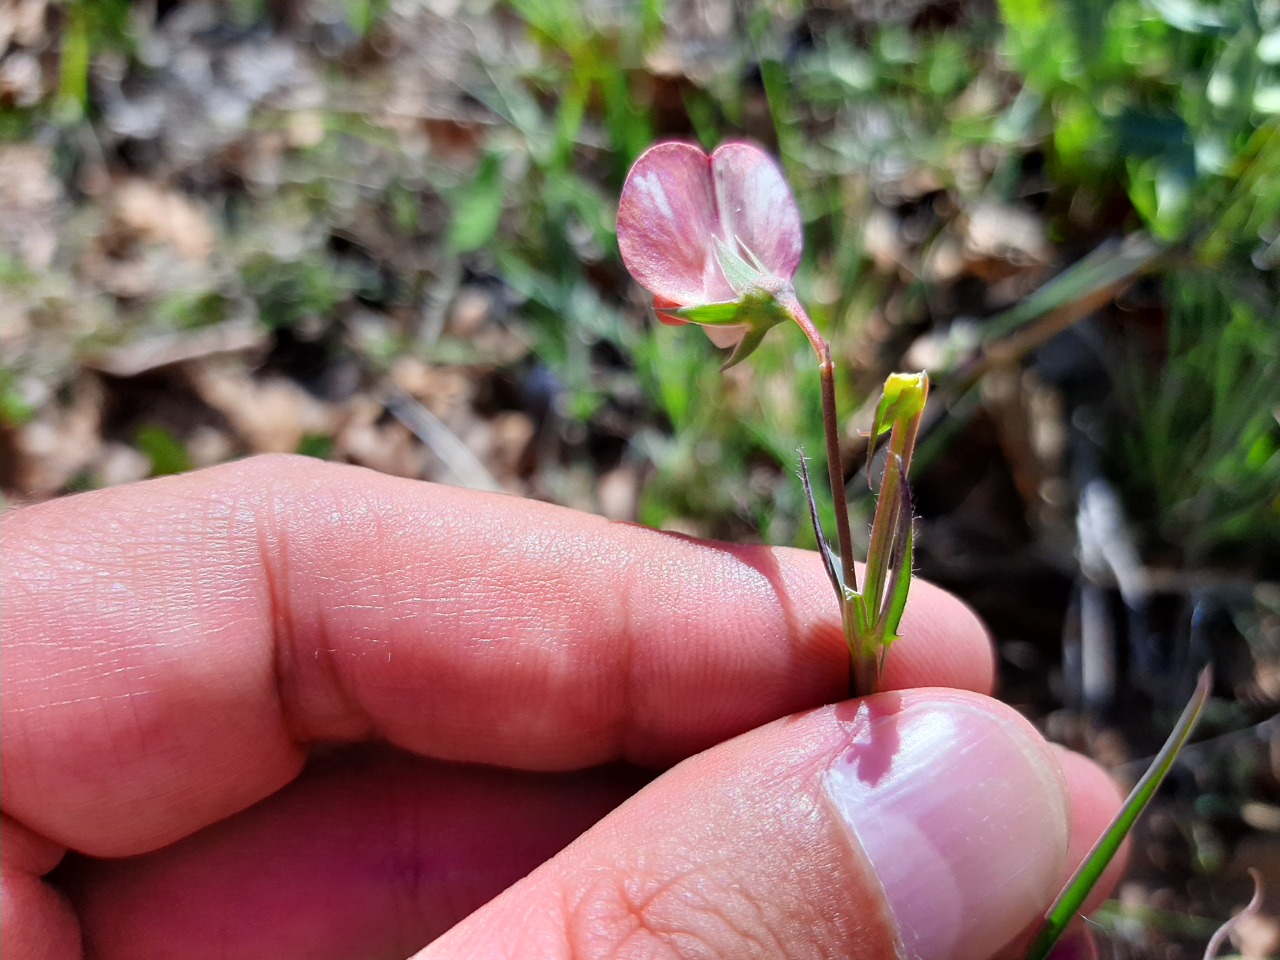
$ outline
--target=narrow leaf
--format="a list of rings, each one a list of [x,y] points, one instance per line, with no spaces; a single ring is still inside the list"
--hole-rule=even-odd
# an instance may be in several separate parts
[[[726,279],[735,292],[742,295],[753,289],[757,289],[760,280],[765,276],[764,272],[755,269],[726,243],[718,238],[714,237],[717,260]]]
[[[903,503],[901,489],[906,479],[902,472],[902,457],[891,448],[888,452],[872,525],[871,542],[867,554],[864,588],[875,619],[872,626],[878,630],[883,624],[884,600],[891,573],[901,549],[901,537],[900,533]],[[866,638],[872,648],[880,646],[883,637],[877,634]]]
[[[505,202],[506,186],[502,177],[501,158],[491,151],[481,159],[473,179],[452,198],[451,222],[448,229],[447,246],[451,253],[462,254],[478,250],[490,244],[499,229]]]
[[[905,535],[900,531],[895,545],[892,574],[886,592],[886,600],[882,618],[882,625],[878,627],[882,647],[887,648],[898,636],[898,631],[909,594],[913,564],[914,544],[914,508],[909,486],[904,477],[900,488],[901,510],[899,524],[905,522]]]
[[[1105,294],[1107,301],[1114,297],[1117,289],[1128,284],[1132,278],[1148,270],[1165,248],[1146,235],[1138,234],[1121,242],[1111,241],[1106,242],[1009,309],[983,323],[983,342],[989,344],[1011,334],[1028,323],[1056,310],[1060,310],[1073,303],[1089,300],[1097,295]]]
[[[830,548],[823,532],[807,466],[807,457],[799,450],[800,476],[808,504],[811,522],[828,577],[835,591],[839,602],[844,603],[845,595],[844,583],[841,575],[839,562]]]
[[[1192,731],[1207,701],[1211,686],[1211,669],[1207,666],[1200,674],[1195,691],[1166,742],[1146,772],[1134,788],[1111,823],[1064,887],[1046,914],[1043,924],[1027,955],[1027,960],[1044,960],[1075,916],[1113,858],[1131,829],[1154,795]]]
[[[735,347],[733,352],[721,368],[722,372],[731,368],[744,360],[759,347],[767,331],[767,327],[749,327],[744,336]]]
[[[879,438],[891,429],[892,423],[886,416],[888,405],[887,397],[882,393],[877,405],[871,429],[867,437],[867,457],[865,470],[869,490],[873,489],[873,473],[872,469]]]

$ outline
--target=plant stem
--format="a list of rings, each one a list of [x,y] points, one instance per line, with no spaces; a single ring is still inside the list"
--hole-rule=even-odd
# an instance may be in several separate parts
[[[853,547],[840,448],[839,416],[836,403],[834,367],[829,345],[818,331],[790,286],[775,293],[777,301],[806,335],[818,358],[821,384],[821,398],[828,475],[832,493],[837,530],[837,543],[846,590],[857,592],[856,570],[853,557]],[[841,597],[842,610],[848,605]]]
[[[822,405],[827,464],[837,528],[838,545],[844,581],[847,590],[857,591],[856,569],[854,564],[852,539],[839,441],[839,422],[835,396],[834,367],[828,351],[827,356],[820,360],[819,369],[822,387]]]
[[[859,599],[842,603],[842,626],[846,643],[850,652],[850,696],[855,698],[869,696],[877,692],[879,679],[879,661],[874,652],[868,652],[867,638],[870,632],[870,626],[866,621],[866,605]]]
[[[818,357],[828,473],[832,490],[843,584],[836,584],[841,610],[842,627],[851,660],[851,694],[856,697],[877,692],[885,650],[896,634],[909,587],[912,548],[910,515],[906,517],[906,538],[903,533],[904,513],[910,512],[906,481],[928,390],[928,375],[893,374],[887,381],[872,430],[872,443],[882,431],[882,424],[892,421],[885,471],[876,505],[863,589],[858,589],[840,446],[839,418],[836,404],[834,368],[830,348],[800,304],[791,285],[782,282],[767,291],[776,303],[804,332]],[[819,522],[805,472],[805,480],[816,527]],[[828,572],[835,577],[829,555],[825,553]],[[884,596],[888,583],[891,596]],[[823,540],[820,527],[815,534]]]

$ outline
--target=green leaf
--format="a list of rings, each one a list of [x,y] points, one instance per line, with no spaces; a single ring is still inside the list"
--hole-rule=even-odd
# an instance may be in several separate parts
[[[156,425],[146,425],[139,428],[135,436],[135,445],[151,462],[151,476],[155,477],[183,473],[189,471],[193,468],[188,452],[184,444],[163,427]]]
[[[70,122],[80,119],[87,107],[89,94],[89,77],[92,48],[89,25],[89,15],[83,5],[73,7],[69,21],[64,30],[61,52],[59,86],[57,100],[58,112],[65,121]]]
[[[761,271],[753,268],[746,260],[716,236],[714,240],[718,262],[724,275],[735,292],[742,296],[759,287],[759,283],[768,275]]]
[[[1031,322],[1051,312],[1105,293],[1134,277],[1149,270],[1165,248],[1144,234],[1129,236],[1124,242],[1105,242],[1012,307],[990,319],[984,326],[983,343],[989,344],[1011,334]]]
[[[769,327],[756,325],[748,328],[745,335],[736,346],[728,359],[721,367],[722,372],[727,370],[740,363],[753,353],[759,347]]]
[[[896,423],[909,421],[922,411],[927,395],[926,374],[922,372],[914,374],[892,373],[886,379],[875,413],[868,445],[868,481],[871,475],[870,467],[874,456],[876,439],[891,431]]]
[[[886,593],[886,601],[878,631],[882,647],[886,647],[898,638],[898,632],[910,589],[913,564],[914,542],[914,522],[912,500],[909,487],[904,477],[900,488],[901,510],[899,523],[906,522],[905,534],[899,534],[893,564],[893,569]]]
[[[1119,849],[1125,838],[1158,789],[1193,729],[1207,701],[1211,687],[1211,670],[1207,666],[1200,674],[1195,691],[1163,747],[1096,844],[1069,880],[1045,915],[1044,923],[1027,954],[1027,960],[1044,960],[1070,923],[1078,914],[1084,902]]]
[[[837,600],[843,603],[846,591],[839,564],[825,537],[822,529],[817,506],[807,466],[807,460],[802,451],[799,451],[800,475],[807,500],[811,521],[827,575],[836,593]]]
[[[499,155],[488,152],[481,161],[471,182],[454,197],[452,214],[447,243],[449,250],[455,254],[472,252],[488,245],[496,235],[503,210],[505,195]]]

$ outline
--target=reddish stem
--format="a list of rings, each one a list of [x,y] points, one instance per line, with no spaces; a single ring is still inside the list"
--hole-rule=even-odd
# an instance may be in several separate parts
[[[836,404],[834,368],[828,343],[821,335],[796,296],[790,285],[775,294],[777,301],[804,333],[811,344],[818,358],[821,383],[821,400],[829,481],[831,486],[837,529],[837,542],[845,585],[848,589],[857,592],[857,579],[853,556],[853,547],[840,448],[839,416]]]

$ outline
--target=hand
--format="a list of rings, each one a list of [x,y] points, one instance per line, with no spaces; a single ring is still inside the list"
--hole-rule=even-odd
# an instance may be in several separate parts
[[[1114,788],[1088,761],[1050,747],[1017,714],[993,700],[990,644],[975,617],[954,598],[923,583],[916,586],[884,679],[891,693],[837,705],[847,682],[847,658],[819,558],[799,551],[705,543],[530,502],[428,485],[298,458],[263,458],[145,484],[72,497],[4,515],[0,732],[3,820],[0,952],[7,959],[88,955],[95,958],[404,957],[426,944],[430,958],[891,957],[899,937],[908,955],[932,959],[1001,957],[1039,914],[1117,805]],[[678,764],[645,787],[637,771]]]

